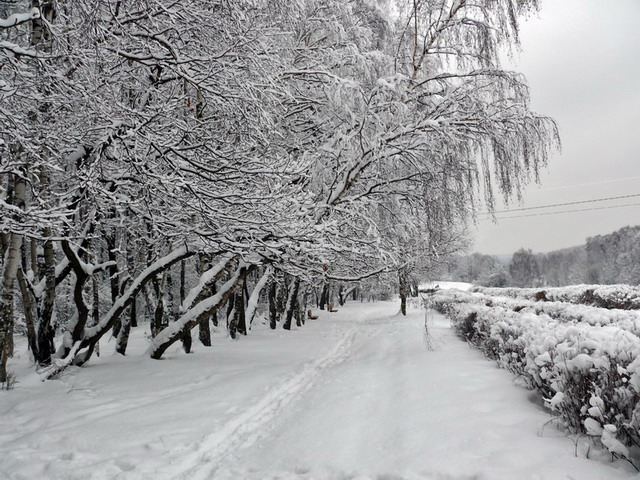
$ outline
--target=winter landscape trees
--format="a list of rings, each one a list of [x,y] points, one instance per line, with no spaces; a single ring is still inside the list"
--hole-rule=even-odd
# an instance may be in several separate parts
[[[125,354],[129,328],[148,321],[153,338],[148,355],[158,359],[170,344],[181,341],[188,352],[193,328],[225,314],[234,332],[246,333],[259,298],[268,299],[270,313],[301,322],[312,293],[381,274],[395,277],[405,293],[413,275],[456,249],[473,201],[493,202],[494,194],[517,195],[522,184],[534,178],[558,140],[553,121],[530,111],[524,77],[501,69],[498,51],[518,45],[518,20],[539,7],[535,0],[341,2],[328,0],[226,2],[117,0],[91,3],[73,0],[66,2],[11,2],[0,20],[1,223],[2,285],[0,328],[0,380],[5,381],[15,322],[23,323],[35,361],[54,375],[69,364],[83,365],[95,352],[105,334],[115,335],[119,352]],[[207,344],[207,329],[203,326],[198,337]]]
[[[586,238],[586,244],[544,253],[534,253],[529,249],[520,249],[508,259],[474,253],[470,255],[454,256],[447,259],[440,271],[443,277],[489,287],[521,286],[532,287],[546,286],[555,287],[582,284],[625,284],[636,285],[640,284],[640,272],[637,259],[640,258],[639,245],[640,226],[622,228],[612,233]]]

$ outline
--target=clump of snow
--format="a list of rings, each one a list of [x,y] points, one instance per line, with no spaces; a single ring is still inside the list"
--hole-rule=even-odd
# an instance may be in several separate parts
[[[593,418],[587,417],[584,421],[585,430],[588,435],[600,437],[603,431],[603,428],[599,422]]]
[[[610,424],[604,425],[601,439],[603,444],[605,445],[612,454],[616,454],[621,456],[625,458],[630,458],[630,453],[628,448],[617,439],[617,430],[616,426]]]

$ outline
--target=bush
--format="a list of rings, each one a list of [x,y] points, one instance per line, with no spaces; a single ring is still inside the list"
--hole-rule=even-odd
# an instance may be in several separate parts
[[[486,295],[526,299],[531,300],[558,301],[592,306],[600,308],[629,310],[640,309],[640,286],[621,285],[580,285],[545,289],[544,291],[532,288],[492,288],[474,287],[473,292],[482,293]]]
[[[499,306],[486,306],[486,297],[455,293],[434,296],[429,305],[450,317],[454,329],[459,336],[475,345],[502,367],[524,378],[529,386],[541,393],[547,406],[558,413],[572,433],[584,433],[597,440],[613,454],[631,461],[629,448],[640,445],[640,337],[616,324],[595,326],[579,321],[560,321],[544,313],[536,314],[529,308],[519,312]]]

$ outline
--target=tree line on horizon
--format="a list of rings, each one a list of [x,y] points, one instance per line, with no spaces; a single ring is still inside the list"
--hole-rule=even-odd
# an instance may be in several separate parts
[[[462,281],[488,287],[537,287],[548,286],[555,287],[580,284],[625,284],[636,285],[640,284],[640,226],[626,226],[612,233],[587,238],[584,245],[556,250],[546,253],[535,253],[530,249],[522,248],[515,252],[508,262],[495,256],[476,253],[454,257],[451,262],[447,264],[444,276],[451,280]]]

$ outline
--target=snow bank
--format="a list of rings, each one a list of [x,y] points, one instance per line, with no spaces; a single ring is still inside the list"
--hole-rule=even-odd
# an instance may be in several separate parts
[[[549,315],[553,319],[565,322],[581,322],[594,326],[613,325],[640,336],[640,310],[605,309],[586,305],[555,301],[532,301],[521,298],[495,297],[481,293],[471,293],[459,292],[450,294],[458,301],[469,301],[483,303],[487,306],[497,306],[516,311],[523,311]]]
[[[559,414],[569,429],[575,433],[584,433],[596,439],[615,456],[633,460],[629,448],[634,445],[640,445],[640,338],[633,332],[613,322],[592,324],[571,318],[552,318],[548,313],[537,313],[530,308],[517,311],[497,304],[505,300],[497,298],[490,301],[484,296],[460,292],[439,292],[429,297],[430,306],[447,315],[458,335],[480,349],[502,367],[520,376],[529,386],[542,394],[548,407]]]

